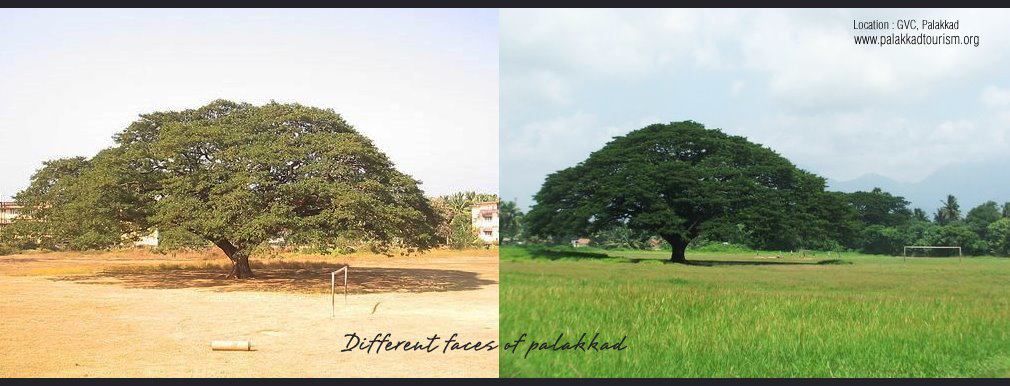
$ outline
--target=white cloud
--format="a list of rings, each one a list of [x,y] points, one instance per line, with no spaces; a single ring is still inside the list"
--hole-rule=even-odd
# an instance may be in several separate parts
[[[745,66],[768,74],[771,94],[785,107],[803,111],[855,109],[884,104],[901,104],[925,99],[940,86],[969,79],[987,69],[999,68],[996,58],[1007,55],[998,46],[1008,49],[1004,31],[999,30],[1006,15],[967,10],[922,11],[914,15],[889,11],[857,11],[789,12],[777,11],[758,11],[751,20],[755,21],[740,38]],[[895,15],[920,18],[959,18],[964,29],[958,33],[981,33],[985,42],[985,48],[966,46],[891,46],[887,47],[854,45],[851,24],[853,19],[886,18]]]
[[[989,10],[843,10],[502,10],[501,15],[501,52],[503,80],[503,135],[515,130],[526,134],[514,137],[515,143],[503,143],[503,186],[508,187],[510,146],[526,157],[550,159],[542,166],[530,161],[523,173],[547,173],[578,161],[603,143],[596,134],[607,128],[635,129],[651,123],[692,118],[763,143],[819,174],[842,180],[872,172],[912,182],[945,165],[1004,154],[1010,133],[1010,90],[992,85],[993,79],[1004,77],[1010,58],[1010,35],[1003,24],[1010,12]],[[856,46],[853,41],[852,19],[960,19],[959,35],[980,34],[981,46]],[[534,73],[549,72],[551,77],[538,80]],[[526,130],[544,130],[537,136]],[[511,84],[514,79],[529,85]]]
[[[567,83],[567,79],[550,70],[537,70],[512,74],[502,74],[501,91],[507,101],[516,97],[526,102],[546,103],[558,106],[566,106],[572,102],[570,87]]]
[[[1010,107],[1010,89],[1006,89],[990,85],[984,90],[980,96],[980,101],[985,105],[992,108],[1003,108]]]

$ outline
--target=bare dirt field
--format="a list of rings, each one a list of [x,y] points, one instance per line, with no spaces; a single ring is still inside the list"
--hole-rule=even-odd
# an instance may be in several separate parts
[[[379,333],[392,333],[391,340],[423,340],[435,333],[444,338],[457,333],[460,341],[498,341],[498,251],[431,252],[420,256],[394,257],[360,255],[335,257],[289,255],[253,260],[255,279],[240,281],[225,279],[227,259],[215,252],[162,255],[136,250],[101,253],[33,253],[0,257],[0,377],[498,377],[498,351],[423,351],[341,352],[349,340],[343,335],[353,333],[370,338]],[[347,299],[337,287],[336,316],[331,317],[330,272],[346,265],[350,268]],[[211,351],[211,340],[250,340],[256,351],[242,352]]]

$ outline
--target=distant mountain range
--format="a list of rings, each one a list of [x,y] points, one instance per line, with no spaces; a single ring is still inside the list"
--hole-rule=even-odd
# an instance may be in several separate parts
[[[957,196],[963,216],[970,209],[989,200],[995,201],[999,204],[1010,201],[1010,158],[1001,160],[951,165],[941,168],[921,181],[914,183],[903,183],[878,174],[867,174],[848,181],[827,180],[829,190],[846,192],[865,191],[878,187],[892,194],[901,196],[910,202],[910,208],[921,208],[931,215],[940,205],[948,193]]]

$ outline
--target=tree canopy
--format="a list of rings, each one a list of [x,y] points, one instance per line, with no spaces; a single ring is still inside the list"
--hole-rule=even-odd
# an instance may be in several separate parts
[[[334,111],[293,104],[268,103],[262,106],[218,100],[196,109],[147,113],[114,137],[116,145],[91,159],[76,158],[49,162],[35,176],[30,187],[16,198],[34,209],[35,222],[53,225],[63,223],[69,213],[87,222],[76,235],[59,236],[88,247],[92,229],[104,245],[127,234],[163,228],[179,229],[198,236],[219,247],[234,264],[230,275],[241,279],[253,275],[247,260],[253,248],[277,237],[288,241],[326,245],[341,237],[367,240],[376,251],[385,252],[396,246],[408,252],[428,248],[436,244],[435,230],[438,218],[413,178],[395,169],[392,161]]]
[[[830,250],[857,250],[867,253],[900,254],[907,245],[960,246],[968,255],[989,254],[1010,255],[1010,202],[1000,206],[993,200],[974,207],[963,216],[956,196],[947,194],[932,221],[921,208],[910,209],[908,200],[877,188],[849,193],[824,191],[824,179],[799,169],[770,149],[691,121],[652,125],[614,139],[576,165],[550,174],[534,197],[536,203],[521,223],[523,239],[568,242],[563,238],[590,237],[601,247],[636,248],[656,248],[653,237],[661,237],[673,248],[671,260],[682,261],[688,243],[698,246],[715,242],[732,243],[756,249],[784,250],[807,249]]]
[[[848,201],[852,204],[857,213],[859,220],[865,224],[889,226],[894,226],[903,224],[911,220],[913,214],[906,206],[910,203],[902,197],[893,195],[879,188],[875,188],[868,192],[860,191],[847,194]]]
[[[732,136],[691,121],[666,124],[654,124],[614,139],[579,164],[550,174],[534,197],[536,203],[526,216],[530,232],[558,237],[597,232],[619,224],[626,224],[631,230],[648,232],[663,237],[673,248],[671,260],[684,261],[684,252],[689,242],[707,230],[728,224],[741,224],[749,230],[752,244],[766,248],[793,248],[822,232],[824,224],[815,215],[818,201],[824,198],[824,179],[800,169],[773,151],[739,136]]]
[[[940,225],[945,225],[961,220],[961,215],[960,208],[957,199],[954,195],[948,195],[944,201],[942,201],[942,206],[938,208],[934,215],[934,222]]]
[[[117,245],[137,237],[148,226],[145,218],[150,212],[150,208],[137,192],[135,185],[130,185],[126,180],[135,175],[135,171],[123,167],[120,162],[118,149],[105,149],[92,158],[76,157],[48,161],[32,176],[30,186],[13,197],[23,208],[24,221],[15,221],[7,232],[16,235],[23,245],[47,248],[62,248],[74,250],[94,249]]]

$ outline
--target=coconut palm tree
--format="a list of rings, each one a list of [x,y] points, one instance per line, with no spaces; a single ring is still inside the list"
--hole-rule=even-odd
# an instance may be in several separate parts
[[[506,201],[501,203],[499,217],[502,239],[506,239],[514,240],[521,235],[521,221],[524,214],[522,212],[514,201]]]
[[[945,225],[960,220],[960,214],[959,205],[955,196],[948,194],[945,201],[941,201],[942,205],[937,211],[934,217],[934,221],[940,225]]]

